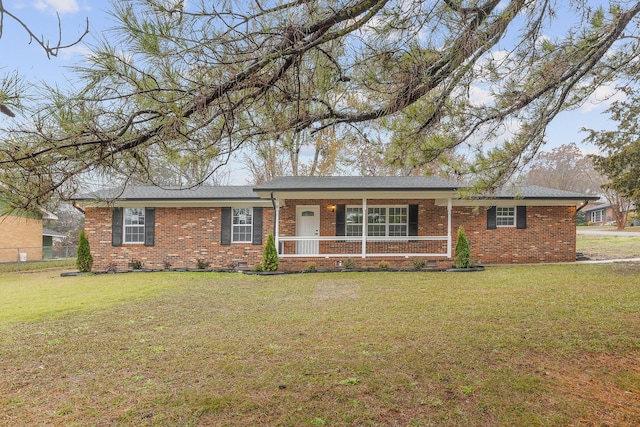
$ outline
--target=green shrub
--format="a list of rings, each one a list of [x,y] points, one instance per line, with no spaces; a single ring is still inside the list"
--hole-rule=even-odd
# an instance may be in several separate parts
[[[260,272],[264,271],[263,268],[262,264],[257,264],[253,266],[252,270],[255,272]]]
[[[93,258],[90,252],[90,247],[89,242],[84,232],[85,231],[81,231],[79,237],[79,243],[77,253],[76,266],[80,272],[90,272],[93,264]]]
[[[275,271],[278,269],[279,261],[274,238],[272,234],[269,234],[267,240],[264,250],[263,254],[262,267],[263,271]]]
[[[460,226],[458,230],[458,234],[455,249],[455,268],[471,268],[470,250],[470,246],[465,234],[464,227]]]
[[[316,264],[312,262],[308,264],[307,264],[305,268],[305,271],[312,272],[317,270]]]
[[[427,261],[422,259],[413,259],[412,262],[415,270],[420,270],[426,267],[427,265]]]
[[[386,270],[389,269],[389,265],[388,262],[384,261],[382,261],[378,264],[378,268],[382,270]]]
[[[202,259],[198,259],[196,265],[197,263],[197,269],[201,270],[205,270],[209,268],[210,266],[210,262],[207,261]]]
[[[134,270],[138,270],[142,269],[143,265],[143,262],[139,260],[132,260],[131,265]]]
[[[344,261],[343,266],[343,268],[346,269],[354,269],[356,268],[356,264],[354,260],[350,258],[348,258]]]

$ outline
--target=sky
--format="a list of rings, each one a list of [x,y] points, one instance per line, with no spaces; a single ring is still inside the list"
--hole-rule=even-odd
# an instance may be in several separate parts
[[[58,34],[58,15],[61,21],[63,45],[75,40],[84,32],[87,18],[89,22],[89,33],[80,44],[60,52],[59,56],[48,59],[42,48],[34,42],[29,43],[29,35],[16,23],[5,15],[3,32],[0,42],[0,76],[16,71],[34,83],[45,82],[51,85],[66,86],[71,76],[69,67],[79,64],[89,51],[88,46],[94,44],[102,32],[114,24],[107,12],[110,6],[109,0],[4,0],[3,4],[8,11],[16,15],[38,35],[42,35],[53,44],[57,44]],[[606,103],[597,104],[612,90],[604,87],[579,110],[561,113],[548,128],[547,143],[543,148],[544,152],[564,144],[574,142],[579,144],[587,134],[579,131],[583,127],[598,129],[609,129],[613,126],[602,113],[607,107]],[[597,152],[595,147],[582,144],[583,151],[588,154]],[[237,184],[245,184],[241,179]],[[239,181],[236,176],[233,181]]]

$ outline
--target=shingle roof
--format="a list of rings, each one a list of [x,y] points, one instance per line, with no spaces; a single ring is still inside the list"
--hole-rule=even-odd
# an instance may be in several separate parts
[[[399,176],[374,177],[370,176],[326,176],[318,177],[296,176],[277,177],[270,181],[255,187],[255,191],[298,191],[357,190],[368,190],[372,191],[387,190],[456,190],[465,186],[457,182],[437,177]]]
[[[190,189],[178,188],[163,188],[152,186],[129,186],[124,189],[112,189],[102,190],[78,196],[74,200],[215,200],[244,200],[261,199],[256,192],[287,191],[394,191],[402,190],[417,191],[453,191],[467,187],[457,182],[437,177],[359,177],[280,177],[266,183],[254,187],[250,186],[201,186]],[[537,186],[505,187],[494,194],[483,197],[480,199],[518,199],[597,200],[599,196],[594,196]]]
[[[66,237],[65,234],[51,229],[43,227],[42,231],[42,235],[44,236],[61,237]]]
[[[576,199],[583,199],[596,200],[600,197],[596,195],[591,195],[539,186],[531,185],[529,186],[507,187],[499,190],[493,195],[488,196],[485,198],[512,199],[567,199],[571,200]]]
[[[75,200],[112,200],[116,199],[121,200],[198,200],[202,199],[211,200],[223,199],[227,200],[240,199],[259,199],[259,197],[253,190],[251,186],[201,186],[189,189],[179,188],[162,188],[154,186],[130,186],[123,189],[112,189],[102,190],[78,196]]]

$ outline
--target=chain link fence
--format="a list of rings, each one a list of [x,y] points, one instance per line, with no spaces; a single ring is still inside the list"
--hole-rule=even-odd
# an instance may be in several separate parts
[[[26,247],[0,248],[0,263],[21,263],[37,261],[64,260],[64,259],[75,258],[77,254],[77,246],[46,246],[44,247]]]

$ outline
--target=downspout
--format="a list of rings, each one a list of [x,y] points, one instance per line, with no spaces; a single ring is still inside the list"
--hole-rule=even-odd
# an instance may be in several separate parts
[[[578,212],[585,207],[586,207],[589,202],[589,200],[584,200],[584,203],[576,209],[576,213]]]
[[[270,197],[274,211],[274,222],[273,229],[274,237],[276,236],[277,226],[276,228],[277,220],[276,222],[277,217],[276,212],[276,203],[274,198],[274,194],[272,191],[270,194]]]
[[[74,200],[72,204],[73,207],[84,215],[85,214],[85,210],[84,210],[76,203],[78,202]]]
[[[274,211],[274,218],[273,231],[274,241],[276,248],[277,254],[281,256],[281,251],[279,239],[279,229],[278,225],[279,221],[279,209],[277,208],[277,204],[274,197],[274,193],[272,191],[270,195],[271,200]]]
[[[447,215],[448,219],[447,230],[447,256],[450,260],[452,257],[452,200],[451,196],[448,200],[447,205]]]

